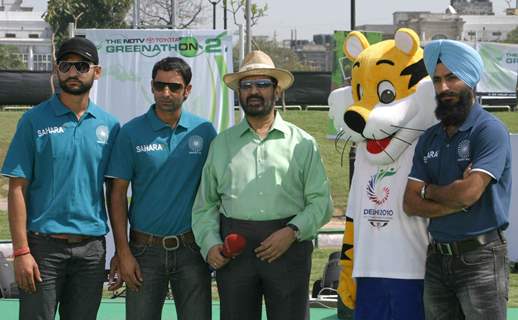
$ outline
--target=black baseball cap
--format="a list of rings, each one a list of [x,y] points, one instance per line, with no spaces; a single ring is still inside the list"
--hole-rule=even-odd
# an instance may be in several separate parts
[[[71,53],[80,55],[81,56],[89,61],[93,62],[94,64],[98,64],[99,60],[96,46],[89,40],[85,38],[81,37],[73,37],[63,42],[57,53],[56,58],[57,62],[61,61],[64,56]]]

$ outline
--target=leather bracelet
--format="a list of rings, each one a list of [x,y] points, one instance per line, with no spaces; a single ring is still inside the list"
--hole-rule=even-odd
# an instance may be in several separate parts
[[[424,200],[427,200],[426,195],[427,186],[429,185],[425,184],[421,187],[420,193],[420,197]]]
[[[31,253],[30,252],[30,248],[26,246],[18,249],[14,250],[13,255],[15,257],[17,257]]]

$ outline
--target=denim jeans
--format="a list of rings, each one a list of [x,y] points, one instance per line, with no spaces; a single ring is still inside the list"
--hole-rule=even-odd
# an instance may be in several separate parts
[[[101,299],[103,283],[105,279],[105,237],[94,238],[73,244],[68,243],[64,240],[50,238],[29,233],[28,237],[30,250],[39,268],[43,282],[36,284],[37,292],[32,294],[20,290],[20,320],[50,320],[55,318],[56,309],[59,308],[60,319],[65,320],[71,319],[88,320],[95,320]]]
[[[484,319],[499,320],[505,320],[507,307],[509,274],[507,251],[507,246],[505,242],[498,240],[471,251],[455,256],[441,255],[437,253],[432,254],[429,250],[427,259],[424,292],[425,314],[427,320],[454,320],[459,319],[480,320]]]
[[[202,258],[198,247],[194,243],[189,246],[181,246],[173,251],[167,251],[160,246],[140,245],[130,242],[130,248],[140,267],[143,279],[142,285],[138,291],[128,289],[126,296],[126,320],[148,320],[161,319],[163,305],[170,284],[178,319],[197,320],[204,320],[211,319],[211,281],[209,268]]]

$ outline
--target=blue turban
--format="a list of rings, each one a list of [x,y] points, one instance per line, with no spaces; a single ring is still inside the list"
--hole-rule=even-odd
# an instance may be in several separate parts
[[[433,77],[438,60],[440,60],[449,70],[470,87],[474,88],[479,81],[483,71],[483,62],[478,52],[471,47],[459,41],[447,40],[436,40],[431,42],[424,47],[424,62],[429,75]]]

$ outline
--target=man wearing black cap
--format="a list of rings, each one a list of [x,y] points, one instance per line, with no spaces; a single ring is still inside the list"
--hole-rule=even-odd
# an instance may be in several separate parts
[[[15,275],[16,281],[20,289],[20,319],[54,319],[57,308],[62,319],[95,319],[101,298],[105,265],[105,243],[104,236],[108,230],[103,191],[104,174],[113,141],[119,129],[118,121],[89,100],[89,92],[94,80],[98,79],[101,74],[96,46],[85,38],[72,38],[64,42],[57,53],[55,70],[62,92],[36,106],[22,116],[6,157],[1,173],[9,178],[8,213],[13,243]]]

